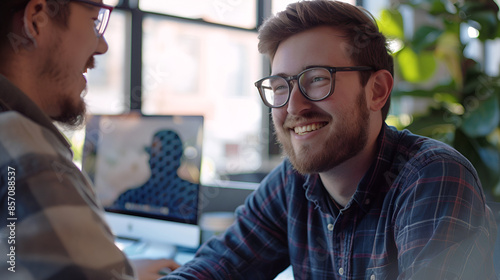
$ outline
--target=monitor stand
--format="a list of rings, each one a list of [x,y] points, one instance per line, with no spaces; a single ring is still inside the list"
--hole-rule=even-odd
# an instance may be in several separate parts
[[[175,246],[171,244],[162,243],[158,242],[127,238],[128,237],[120,237],[116,236],[115,239],[115,244],[126,254],[128,258],[133,259],[145,258],[150,259],[156,259],[160,258],[173,259],[175,256],[177,251]]]

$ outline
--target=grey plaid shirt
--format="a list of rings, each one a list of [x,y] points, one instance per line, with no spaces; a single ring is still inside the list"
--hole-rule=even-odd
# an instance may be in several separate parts
[[[0,279],[107,279],[135,279],[133,269],[123,253],[115,246],[113,236],[103,217],[102,207],[96,202],[95,195],[89,181],[72,162],[72,154],[68,143],[46,115],[25,95],[0,74]]]

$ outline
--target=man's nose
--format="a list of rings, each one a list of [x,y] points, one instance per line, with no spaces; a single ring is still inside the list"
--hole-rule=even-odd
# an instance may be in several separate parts
[[[100,36],[99,39],[98,45],[95,53],[98,54],[103,54],[107,52],[108,50],[108,45],[106,40],[104,36]]]
[[[312,102],[305,97],[302,93],[298,84],[297,80],[292,80],[289,85],[291,89],[290,94],[289,100],[286,106],[287,106],[287,111],[289,114],[296,115],[300,115],[301,111],[310,109],[310,107]]]

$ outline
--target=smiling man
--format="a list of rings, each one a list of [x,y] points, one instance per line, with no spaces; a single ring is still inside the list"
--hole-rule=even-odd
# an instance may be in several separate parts
[[[137,279],[137,275],[123,253],[115,246],[113,235],[103,219],[103,209],[96,200],[92,187],[86,178],[73,163],[70,145],[51,121],[74,127],[84,123],[85,105],[82,95],[86,87],[86,80],[83,74],[94,65],[94,56],[106,53],[108,46],[103,36],[112,8],[97,0],[0,0],[0,226],[0,279],[48,279]],[[166,266],[174,269],[177,265],[168,259],[151,262],[141,260],[135,263],[141,268],[138,274],[146,279],[155,279],[159,277],[158,270]]]
[[[264,103],[271,108],[275,132],[286,156],[285,160],[262,181],[260,186],[237,211],[236,222],[222,235],[208,241],[198,252],[194,260],[169,275],[165,279],[271,279],[291,264],[296,279],[496,279],[492,262],[492,252],[496,234],[496,226],[483,194],[477,174],[472,165],[459,153],[445,144],[385,125],[393,82],[393,60],[386,47],[386,41],[369,14],[361,9],[338,1],[303,1],[288,6],[286,10],[267,20],[259,30],[259,50],[270,57],[273,74],[255,83]]]

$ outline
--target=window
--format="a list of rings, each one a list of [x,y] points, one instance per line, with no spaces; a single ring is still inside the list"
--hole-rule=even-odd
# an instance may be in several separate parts
[[[212,1],[196,0],[175,1],[171,0],[139,0],[133,1],[107,0],[103,2],[115,6],[105,37],[109,45],[108,54],[96,56],[97,67],[87,73],[88,93],[86,97],[90,113],[101,114],[119,114],[128,112],[132,109],[139,109],[145,115],[203,115],[205,119],[201,183],[208,185],[219,179],[235,178],[234,174],[266,173],[280,161],[279,150],[274,144],[269,122],[269,110],[262,103],[253,83],[269,73],[269,63],[257,50],[257,25],[273,12],[283,10],[291,0],[216,0]],[[70,138],[77,143],[81,143],[82,136],[75,134]],[[358,3],[362,1],[344,0],[351,3]]]
[[[254,172],[260,168],[262,161],[260,147],[260,137],[262,113],[262,105],[252,83],[261,77],[262,59],[256,48],[257,40],[255,32],[243,31],[192,23],[181,22],[154,15],[148,15],[144,18],[143,29],[143,69],[142,82],[143,104],[142,109],[143,113],[153,115],[169,114],[190,115],[201,115],[205,116],[202,178],[202,182],[218,179],[224,174]]]
[[[297,0],[272,0],[272,13],[274,14],[283,10],[286,9],[287,5],[291,3],[297,2]],[[353,5],[356,5],[356,0],[339,0],[337,1],[345,2],[349,3]],[[373,1],[365,1],[368,2],[375,2]]]
[[[239,0],[214,0],[210,1],[202,0],[183,0],[181,5],[177,0],[140,0],[140,9],[145,11],[164,14],[173,15],[186,18],[199,19],[208,22],[240,27],[250,29],[256,28],[256,11],[257,1]]]
[[[128,71],[126,66],[130,60],[127,55],[129,54],[129,47],[127,43],[127,13],[119,10],[113,10],[105,35],[109,48],[107,54],[95,56],[96,63],[96,67],[88,71],[86,75],[88,83],[87,88],[88,93],[85,99],[89,109],[89,113],[100,114],[119,114],[128,111],[126,84],[125,84]]]

